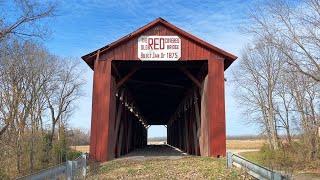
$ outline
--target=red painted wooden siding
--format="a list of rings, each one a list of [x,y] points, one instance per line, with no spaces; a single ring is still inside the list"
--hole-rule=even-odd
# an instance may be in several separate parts
[[[222,61],[222,57],[218,57],[220,56],[216,54],[214,54],[203,46],[202,46],[191,40],[186,38],[186,37],[180,35],[164,26],[160,24],[141,34],[144,35],[155,35],[164,36],[175,35],[180,36],[182,49],[181,50],[181,56],[180,60],[205,60],[209,59],[210,56],[213,56]],[[108,51],[104,54],[100,56],[101,61],[102,60],[109,59],[109,58],[113,60],[139,60],[138,57],[137,52],[138,54],[137,46],[138,42],[138,37],[132,39],[127,42],[122,44],[115,48]]]
[[[224,85],[224,59],[220,56],[210,51],[205,47],[186,37],[181,35],[173,30],[159,24],[143,33],[142,35],[176,35],[180,37],[182,47],[180,61],[197,60],[208,60],[208,73],[204,87],[204,96],[202,101],[201,122],[201,130],[200,145],[201,155],[216,156],[225,156],[226,150],[225,118]],[[139,60],[137,54],[137,37],[136,37],[100,55],[99,61],[95,61],[94,68],[93,95],[92,116],[90,153],[92,158],[101,161],[105,161],[114,158],[115,155],[113,151],[114,147],[114,140],[115,136],[113,130],[115,118],[115,102],[114,95],[115,87],[114,80],[111,75],[111,61],[115,60]]]

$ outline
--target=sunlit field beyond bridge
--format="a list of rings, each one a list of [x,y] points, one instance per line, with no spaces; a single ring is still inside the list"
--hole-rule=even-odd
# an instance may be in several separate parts
[[[248,151],[259,150],[266,142],[266,140],[262,139],[245,139],[237,140],[233,139],[231,140],[227,140],[227,151],[239,152]],[[71,146],[72,149],[85,153],[89,153],[89,145],[85,145],[81,146]],[[166,141],[158,140],[156,141],[149,141],[148,144],[162,144]]]

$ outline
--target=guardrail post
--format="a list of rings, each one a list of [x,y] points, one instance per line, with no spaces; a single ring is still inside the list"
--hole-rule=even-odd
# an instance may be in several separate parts
[[[86,164],[87,166],[86,159],[86,154],[82,154],[82,157],[84,162],[82,170],[83,175],[82,173],[83,177],[86,177]]]
[[[276,180],[282,180],[282,175],[280,173],[276,172],[273,173],[273,178],[271,179]]]
[[[67,168],[67,173],[66,171],[67,176],[67,180],[73,180],[73,161],[67,161],[66,166],[67,166],[66,170]]]
[[[233,153],[231,152],[227,152],[227,168],[232,168],[232,157]]]

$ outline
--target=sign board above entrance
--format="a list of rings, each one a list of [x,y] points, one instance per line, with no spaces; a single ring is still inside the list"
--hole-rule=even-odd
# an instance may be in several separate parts
[[[177,36],[140,36],[138,39],[138,59],[148,61],[152,60],[157,61],[157,60],[162,61],[170,61],[179,60],[181,56],[181,39]]]

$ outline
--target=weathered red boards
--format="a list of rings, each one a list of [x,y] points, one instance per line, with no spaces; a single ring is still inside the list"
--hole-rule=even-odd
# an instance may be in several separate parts
[[[84,56],[82,58],[94,71],[93,89],[90,149],[90,157],[98,161],[104,161],[112,159],[126,153],[135,148],[146,145],[146,128],[151,121],[146,120],[141,115],[144,109],[136,110],[140,103],[132,104],[135,95],[126,90],[120,89],[139,68],[135,67],[125,74],[120,75],[119,71],[113,63],[123,61],[131,62],[152,61],[157,61],[157,65],[175,61],[183,61],[185,65],[195,61],[206,61],[206,73],[203,78],[199,80],[185,69],[181,68],[184,73],[196,84],[200,92],[199,105],[189,113],[188,123],[177,121],[177,125],[174,129],[168,125],[168,143],[184,148],[184,150],[194,154],[199,154],[203,156],[215,156],[213,157],[225,156],[226,150],[225,109],[224,86],[224,72],[232,63],[237,57],[202,40],[180,29],[161,18],[159,18],[128,35],[110,44]],[[199,111],[198,116],[201,120],[198,124],[192,122],[198,111]],[[180,134],[188,137],[172,137]],[[195,127],[196,130],[192,131],[190,127]],[[192,105],[197,104],[196,101]],[[192,137],[195,141],[191,141]]]

